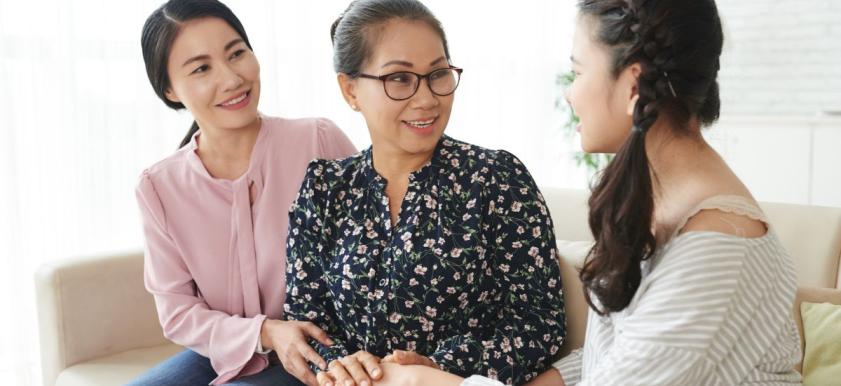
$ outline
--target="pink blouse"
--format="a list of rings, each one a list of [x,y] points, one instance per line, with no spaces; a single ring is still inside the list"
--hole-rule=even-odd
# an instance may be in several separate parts
[[[218,376],[211,384],[221,384],[241,376],[258,373],[268,366],[267,356],[255,353],[260,336],[261,325],[265,318],[278,319],[282,317],[285,292],[286,241],[289,209],[297,194],[309,162],[314,158],[337,159],[356,153],[356,149],[340,129],[326,119],[283,119],[264,116],[246,173],[234,181],[212,178],[196,154],[198,133],[190,143],[143,172],[136,193],[142,217],[146,241],[145,262],[145,286],[154,297],[165,337],[208,358]]]

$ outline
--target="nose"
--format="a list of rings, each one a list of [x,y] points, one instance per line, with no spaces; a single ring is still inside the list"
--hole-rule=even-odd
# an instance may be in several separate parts
[[[428,81],[429,80],[425,78],[420,80],[416,94],[411,99],[411,106],[414,108],[426,110],[436,107],[440,104],[439,97],[431,92]]]
[[[228,64],[223,64],[220,73],[220,80],[225,92],[232,91],[237,89],[244,83],[244,79],[240,76],[238,72]]]

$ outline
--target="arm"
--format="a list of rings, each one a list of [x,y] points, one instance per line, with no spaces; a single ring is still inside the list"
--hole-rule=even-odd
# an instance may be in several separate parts
[[[175,343],[189,348],[209,358],[212,366],[219,376],[214,382],[224,382],[242,374],[252,374],[261,370],[267,363],[265,356],[254,355],[265,315],[261,315],[251,318],[244,318],[209,309],[208,305],[198,295],[196,286],[178,248],[167,232],[165,214],[157,193],[149,176],[144,174],[136,190],[136,195],[140,208],[146,244],[144,267],[144,279],[147,290],[153,295],[165,337]]]
[[[324,165],[318,161],[312,161],[309,166],[297,198],[290,211],[289,230],[287,245],[287,295],[284,307],[285,316],[290,320],[309,321],[326,331],[335,343],[329,347],[314,341],[313,346],[328,364],[333,361],[349,354],[344,343],[344,333],[336,321],[336,314],[330,295],[324,267],[329,259],[321,253],[326,247],[322,233],[323,224],[321,207],[326,199],[326,189],[321,177],[324,173]]]
[[[331,121],[320,117],[317,121],[319,151],[319,158],[324,159],[340,159],[357,153],[357,149],[348,138],[343,131],[339,128]]]
[[[525,384],[525,386],[567,386],[565,379],[574,379],[568,377],[572,376],[575,380],[568,384],[572,385],[578,382],[580,377],[580,373],[581,359],[580,350],[576,350],[568,356],[554,364],[553,367],[545,371]],[[421,380],[434,379],[436,385],[483,386],[502,386],[503,384],[498,381],[477,375],[471,376],[458,382],[448,380],[438,373],[442,372],[430,368],[430,370],[414,370],[410,375],[413,380]]]
[[[552,224],[546,205],[533,180],[519,160],[509,153],[502,152],[492,167],[495,171],[488,184],[486,197],[488,208],[486,221],[490,227],[488,234],[496,266],[492,267],[497,273],[501,300],[494,305],[501,315],[495,325],[486,326],[483,335],[468,335],[451,338],[439,344],[438,349],[431,357],[442,369],[459,374],[478,374],[498,379],[505,383],[521,384],[545,369],[551,357],[558,352],[565,336],[564,311],[559,267]]]
[[[695,234],[673,245],[651,274],[648,286],[639,288],[643,292],[633,313],[626,318],[623,328],[617,335],[614,345],[588,373],[587,379],[579,385],[623,384],[628,385],[667,385],[704,383],[714,366],[731,353],[732,347],[738,340],[724,338],[724,334],[730,335],[747,329],[755,310],[752,304],[733,305],[735,293],[747,278],[743,276],[744,245],[741,239]],[[742,317],[735,318],[731,315],[733,307],[739,307]]]

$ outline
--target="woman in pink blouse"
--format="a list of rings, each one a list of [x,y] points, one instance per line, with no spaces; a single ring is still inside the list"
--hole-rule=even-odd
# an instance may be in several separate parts
[[[285,292],[285,245],[289,208],[300,186],[309,160],[317,158],[340,158],[357,152],[348,139],[332,122],[322,119],[291,120],[262,116],[257,109],[260,93],[259,65],[241,23],[226,6],[215,0],[170,0],[154,12],[145,23],[141,41],[147,73],[154,90],[169,108],[189,110],[195,121],[178,151],[144,171],[136,191],[146,239],[145,284],[154,297],[165,337],[188,348],[133,381],[132,385],[200,385],[214,384],[261,385],[292,385],[316,383],[307,362],[324,367],[324,361],[308,344],[309,338],[331,345],[326,333],[310,323],[282,321]]]

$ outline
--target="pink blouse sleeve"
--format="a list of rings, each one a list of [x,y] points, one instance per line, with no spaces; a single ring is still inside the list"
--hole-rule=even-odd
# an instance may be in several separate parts
[[[319,158],[326,159],[341,159],[357,153],[357,149],[340,128],[330,120],[323,118],[316,119],[318,132],[319,152]]]
[[[254,374],[264,369],[268,362],[265,355],[256,354],[255,350],[265,316],[261,315],[251,318],[245,318],[210,309],[197,292],[196,286],[177,246],[167,231],[166,214],[149,175],[145,172],[136,190],[136,195],[140,209],[146,242],[144,266],[144,279],[147,290],[153,295],[165,337],[178,345],[184,346],[210,359],[213,368],[219,376],[211,384],[221,384],[239,376]]]

